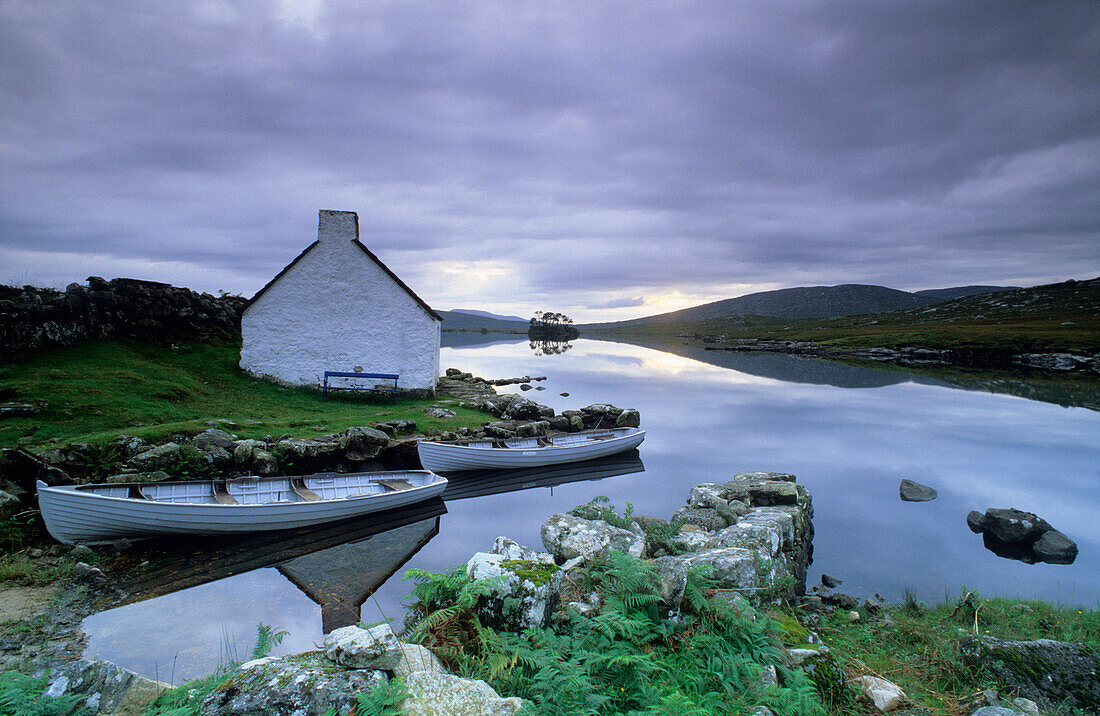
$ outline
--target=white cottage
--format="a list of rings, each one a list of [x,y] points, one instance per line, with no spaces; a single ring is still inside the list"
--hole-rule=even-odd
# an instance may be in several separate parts
[[[317,241],[310,245],[252,298],[242,316],[241,368],[253,375],[295,385],[320,385],[325,371],[355,371],[400,374],[399,389],[434,389],[439,371],[441,318],[359,241],[358,218],[355,212],[320,210]]]

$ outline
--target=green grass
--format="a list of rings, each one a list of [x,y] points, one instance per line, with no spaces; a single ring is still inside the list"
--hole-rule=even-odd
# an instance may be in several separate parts
[[[85,442],[104,445],[119,434],[134,435],[155,443],[175,433],[195,433],[206,428],[205,420],[226,419],[237,424],[229,430],[246,439],[290,433],[300,438],[342,431],[349,427],[396,419],[413,419],[420,431],[476,426],[490,416],[448,400],[401,398],[394,402],[382,395],[340,395],[323,402],[319,391],[308,388],[290,388],[251,378],[238,368],[240,342],[176,344],[169,346],[129,341],[91,342],[44,352],[23,361],[0,366],[0,394],[4,400],[45,401],[49,406],[36,416],[10,418],[0,422],[0,447],[22,446],[36,450],[56,443]],[[429,418],[419,407],[431,405],[447,407],[458,413],[453,419]]]
[[[973,595],[929,608],[898,605],[887,610],[894,623],[866,619],[853,623],[848,623],[842,610],[824,617],[816,631],[830,648],[835,661],[848,675],[871,674],[883,677],[901,686],[909,697],[938,716],[960,716],[966,713],[965,707],[981,689],[998,688],[989,676],[962,663],[955,648],[959,638],[975,632],[975,612],[978,634],[1013,640],[1049,639],[1085,643],[1100,651],[1100,611],[1076,607],[1060,607],[1040,602],[998,598],[988,599]],[[864,714],[863,706],[851,701],[833,705],[829,714]],[[791,614],[780,614],[780,620],[791,620]],[[793,646],[796,639],[787,639]]]

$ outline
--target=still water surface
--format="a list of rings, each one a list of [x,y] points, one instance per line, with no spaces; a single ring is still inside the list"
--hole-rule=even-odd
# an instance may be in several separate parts
[[[485,487],[466,484],[446,496],[446,515],[407,519],[410,526],[285,564],[258,569],[97,614],[86,620],[87,652],[149,675],[176,682],[210,672],[221,659],[248,656],[258,622],[280,626],[291,632],[276,653],[302,651],[322,641],[325,629],[351,622],[360,603],[363,622],[400,621],[410,584],[400,578],[409,567],[442,572],[491,547],[498,534],[541,549],[540,525],[547,516],[605,494],[620,509],[631,500],[636,513],[668,517],[695,483],[724,481],[741,469],[792,472],[813,494],[816,537],[808,582],[815,583],[823,571],[843,578],[846,592],[898,599],[908,586],[927,602],[955,596],[964,585],[985,595],[1008,595],[1096,607],[1100,598],[1100,529],[1096,528],[1100,497],[1100,412],[957,388],[930,379],[774,354],[734,354],[679,348],[676,354],[625,344],[580,339],[561,355],[535,355],[524,341],[500,337],[493,342],[443,348],[442,363],[487,377],[547,375],[528,396],[559,411],[601,402],[639,409],[648,436],[637,455],[602,465],[594,474],[533,474]],[[1081,552],[1073,565],[1026,564],[994,556],[964,524],[967,511],[1009,506],[1035,512],[1077,542]],[[897,484],[904,477],[936,487],[939,499],[928,503],[902,503]],[[367,562],[387,554],[388,568]],[[394,569],[369,599],[365,594]]]

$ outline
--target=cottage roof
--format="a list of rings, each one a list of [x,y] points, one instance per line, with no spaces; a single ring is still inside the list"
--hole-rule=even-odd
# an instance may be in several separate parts
[[[398,285],[412,298],[434,319],[442,321],[441,317],[422,299],[411,289],[391,270],[356,238],[350,242],[356,246],[377,265]],[[245,310],[253,304],[273,285],[284,275],[292,269],[300,260],[320,243],[319,239],[308,246],[250,299],[246,305]]]

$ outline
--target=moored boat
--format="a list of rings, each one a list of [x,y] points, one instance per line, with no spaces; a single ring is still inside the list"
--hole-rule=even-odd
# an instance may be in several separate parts
[[[421,501],[441,494],[446,487],[446,479],[425,470],[365,473],[322,473],[313,475],[263,478],[254,477],[186,482],[130,483],[54,486],[37,482],[40,509],[48,531],[55,539],[68,544],[167,534],[209,534],[253,532],[295,528],[357,516]]]
[[[571,433],[554,434],[544,437],[500,439],[462,439],[455,441],[418,441],[418,451],[423,467],[433,472],[444,473],[491,468],[523,468],[568,463],[597,458],[636,448],[644,440],[645,431],[638,428],[612,428]]]

